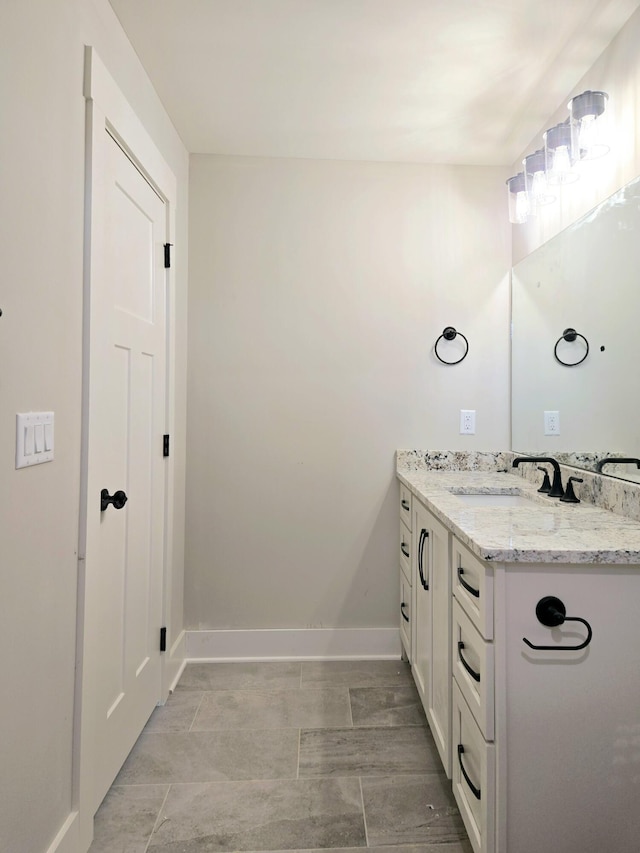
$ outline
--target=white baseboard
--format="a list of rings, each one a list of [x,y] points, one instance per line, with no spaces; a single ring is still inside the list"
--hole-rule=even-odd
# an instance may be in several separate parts
[[[46,853],[78,853],[80,849],[79,844],[79,813],[75,811],[69,814]]]
[[[182,630],[171,647],[167,652],[163,665],[163,696],[166,697],[169,693],[173,691],[183,671],[186,661],[186,650],[187,632]]]
[[[402,652],[398,628],[378,629],[336,629],[215,630],[190,630],[186,632],[186,656],[188,660],[227,661],[326,660],[399,659]]]

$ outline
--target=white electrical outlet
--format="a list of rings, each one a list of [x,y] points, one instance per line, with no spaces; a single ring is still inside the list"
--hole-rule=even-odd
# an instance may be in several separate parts
[[[460,410],[460,434],[475,434],[476,426],[476,410]]]
[[[559,411],[544,411],[544,435],[560,435],[560,428]]]

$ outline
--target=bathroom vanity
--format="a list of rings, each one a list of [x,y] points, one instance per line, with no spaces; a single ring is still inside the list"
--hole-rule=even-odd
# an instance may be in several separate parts
[[[536,853],[551,849],[566,853],[631,853],[640,847],[640,523],[584,502],[570,506],[537,493],[536,486],[512,472],[410,469],[399,464],[400,498],[400,621],[402,642],[431,729],[475,853]]]

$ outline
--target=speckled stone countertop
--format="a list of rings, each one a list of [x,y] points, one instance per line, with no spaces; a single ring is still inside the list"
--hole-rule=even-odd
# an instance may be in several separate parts
[[[640,523],[589,503],[567,504],[538,493],[536,487],[517,474],[483,470],[410,470],[409,466],[398,466],[397,477],[417,498],[475,554],[482,559],[497,562],[625,564],[640,564]],[[459,494],[514,494],[529,498],[526,506],[469,506],[460,499]]]

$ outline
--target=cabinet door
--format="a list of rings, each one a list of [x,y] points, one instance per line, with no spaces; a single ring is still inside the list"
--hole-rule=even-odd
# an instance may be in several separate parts
[[[413,550],[415,570],[413,574],[413,642],[412,649],[413,663],[412,670],[415,683],[426,714],[428,707],[428,694],[430,679],[431,651],[431,554],[430,547],[431,525],[431,514],[415,500],[414,505],[413,541],[414,545]]]
[[[451,705],[451,595],[449,537],[448,532],[426,508],[415,502],[414,519],[414,556],[416,567],[414,586],[414,620],[413,674],[447,777],[451,772],[450,745]]]

